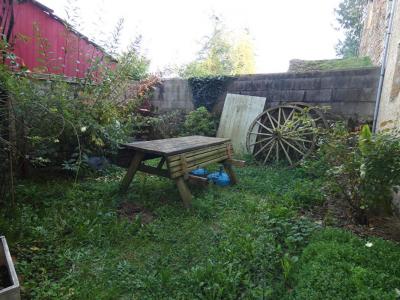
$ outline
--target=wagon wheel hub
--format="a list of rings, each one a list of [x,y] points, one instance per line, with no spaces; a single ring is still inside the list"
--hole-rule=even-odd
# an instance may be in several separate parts
[[[274,138],[281,138],[282,134],[279,129],[275,129],[273,134]]]

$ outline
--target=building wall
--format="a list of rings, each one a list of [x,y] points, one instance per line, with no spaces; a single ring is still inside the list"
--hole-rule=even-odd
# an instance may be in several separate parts
[[[288,102],[303,102],[331,107],[330,112],[335,115],[350,118],[368,120],[372,120],[379,73],[379,68],[369,68],[321,72],[293,73],[265,74],[259,74],[235,77],[228,86],[226,91],[219,98],[214,108],[214,113],[221,113],[227,93],[265,97],[267,107]],[[165,112],[178,109],[189,111],[193,109],[193,95],[187,80],[179,79],[166,79],[157,87],[151,102],[158,112]]]
[[[394,14],[393,25],[393,29],[389,43],[388,50],[388,60],[384,80],[377,125],[379,130],[394,127],[398,127],[400,124],[400,1],[397,1],[397,3]]]
[[[48,8],[33,0],[27,1],[13,1],[9,2],[3,1],[0,2],[0,12],[1,26],[3,31],[10,32],[8,36],[10,44],[19,64],[26,67],[33,72],[38,73],[62,74],[71,77],[84,77],[86,72],[92,65],[94,60],[103,59],[106,55],[99,47],[77,32],[72,30]]]
[[[386,25],[387,14],[388,0],[368,0],[367,11],[365,19],[359,51],[359,56],[363,57],[367,56],[371,58],[372,62],[376,65],[380,65],[382,61],[382,56],[384,41]]]

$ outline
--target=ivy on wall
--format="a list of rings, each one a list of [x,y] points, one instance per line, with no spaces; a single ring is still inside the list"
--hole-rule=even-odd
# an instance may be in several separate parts
[[[195,109],[202,106],[206,107],[208,111],[211,111],[218,99],[226,90],[228,84],[232,79],[232,77],[226,76],[211,76],[207,77],[193,77],[188,79],[189,83],[191,87],[194,101]]]

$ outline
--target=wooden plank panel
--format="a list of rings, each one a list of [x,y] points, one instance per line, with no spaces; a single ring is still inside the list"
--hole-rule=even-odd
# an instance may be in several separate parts
[[[212,146],[198,150],[187,152],[185,154],[187,158],[190,158],[197,155],[202,154],[216,150],[223,149],[227,149],[227,145],[231,144],[229,143],[223,143],[225,144],[220,144],[216,146]],[[169,163],[171,163],[175,161],[179,161],[180,159],[180,155],[174,155],[172,156],[168,156],[167,159]]]
[[[225,101],[217,136],[221,138],[231,138],[234,149],[238,153],[243,154],[247,153],[246,144],[247,133],[251,124],[258,115],[263,112],[265,104],[266,98],[243,95],[227,94]]]
[[[190,136],[186,137],[176,138],[157,140],[140,142],[136,142],[122,145],[129,149],[139,150],[148,153],[153,153],[161,155],[165,155],[170,156],[175,154],[184,153],[190,151],[208,147],[229,142],[229,138],[219,138],[199,136]]]
[[[187,169],[189,172],[196,169],[197,168],[204,167],[213,163],[216,163],[221,162],[229,158],[228,157],[226,154],[225,156],[223,156],[206,161],[200,162],[195,165],[192,166]],[[176,178],[183,175],[182,169],[181,171],[180,169],[174,172],[170,172],[170,177],[172,178]]]
[[[227,153],[225,152],[221,152],[223,153],[213,153],[205,157],[200,158],[192,161],[186,164],[186,166],[182,166],[181,164],[171,167],[169,167],[170,172],[172,173],[178,171],[176,170],[180,170],[184,171],[184,170],[197,165],[197,164],[213,159],[220,157],[228,157]]]
[[[204,158],[206,158],[213,155],[227,155],[227,150],[224,146],[223,148],[203,153],[193,156],[186,158],[186,163],[188,163]],[[180,164],[182,163],[178,160],[174,161],[169,163],[169,168],[170,168],[182,165]]]

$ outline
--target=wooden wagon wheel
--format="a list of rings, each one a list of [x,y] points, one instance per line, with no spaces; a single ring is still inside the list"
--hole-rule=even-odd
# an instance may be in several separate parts
[[[292,105],[297,106],[301,108],[306,108],[306,109],[309,114],[313,119],[314,120],[317,127],[326,129],[330,127],[324,113],[317,107],[304,102],[290,102],[289,105]]]
[[[250,126],[247,136],[246,142],[247,150],[254,156],[256,160],[264,165],[271,162],[276,162],[285,161],[291,166],[295,166],[312,152],[315,146],[316,140],[316,131],[317,127],[315,122],[311,115],[303,108],[290,104],[273,107],[265,111],[258,116],[256,118]]]

